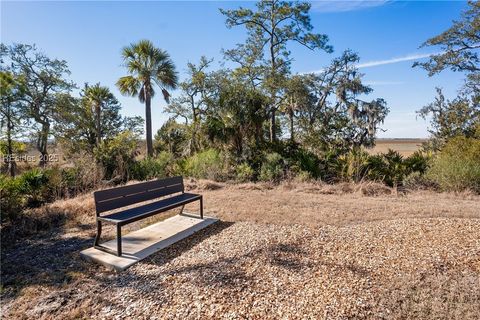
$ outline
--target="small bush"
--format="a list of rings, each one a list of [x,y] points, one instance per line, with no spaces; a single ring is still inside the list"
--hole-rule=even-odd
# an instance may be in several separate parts
[[[366,180],[382,182],[391,187],[396,187],[402,184],[405,177],[414,172],[424,173],[428,167],[429,160],[428,156],[418,152],[405,159],[396,151],[390,150],[386,153],[371,155],[362,150],[353,150],[346,154],[336,157],[328,158],[325,162],[325,167],[330,174],[336,177],[337,180],[351,182],[358,182]]]
[[[295,174],[294,180],[300,182],[307,182],[312,180],[312,175],[311,173],[307,171],[303,171],[301,170]]]
[[[240,182],[248,182],[252,180],[253,180],[255,172],[254,171],[252,167],[246,163],[242,163],[235,168],[236,176],[236,180]]]
[[[369,161],[370,157],[368,153],[360,149],[355,149],[344,155],[337,157],[333,157],[327,161],[331,161],[332,162],[327,164],[329,171],[333,171],[337,179],[341,181],[352,182],[359,182],[366,178],[368,169]]]
[[[160,152],[156,158],[146,158],[140,161],[135,162],[132,168],[132,177],[133,179],[142,181],[157,178],[163,178],[171,175],[175,173],[175,160],[173,154],[166,152]]]
[[[423,174],[417,171],[418,172],[413,172],[406,176],[403,183],[406,189],[411,190],[439,190],[438,186],[435,182],[428,178]]]
[[[112,139],[103,141],[94,151],[95,157],[98,163],[102,165],[105,171],[105,177],[108,179],[116,178],[123,181],[128,180],[133,166],[135,162],[135,158],[138,154],[138,142],[136,136],[128,131],[119,134]]]
[[[36,207],[52,198],[50,194],[48,175],[47,175],[45,170],[33,169],[23,173],[23,174],[14,178],[8,177],[4,175],[0,175],[0,192],[1,196],[0,207],[0,211],[2,214],[2,219],[13,220],[20,215],[25,207]]]
[[[456,137],[449,140],[437,156],[433,159],[431,167],[427,171],[426,177],[437,183],[441,190],[450,191],[462,191],[468,189],[480,193],[480,139],[461,137]]]
[[[294,155],[294,165],[298,170],[297,177],[301,172],[304,176],[306,172],[310,178],[316,178],[320,177],[321,173],[320,166],[320,161],[318,157],[314,154],[303,149],[299,149]]]
[[[402,183],[404,178],[407,174],[407,167],[402,156],[396,151],[388,150],[388,152],[381,155],[384,165],[379,169],[383,171],[383,178],[384,176],[383,182],[387,185],[391,187],[396,187]]]
[[[226,177],[224,166],[225,168],[224,161],[219,151],[214,149],[211,149],[195,154],[184,161],[183,170],[186,176],[202,179],[218,180],[222,180]]]
[[[22,186],[22,193],[27,197],[28,206],[37,206],[48,200],[48,175],[43,170],[37,169],[33,169],[24,173],[18,177]]]
[[[74,196],[81,192],[86,191],[86,187],[83,182],[85,173],[89,168],[82,168],[78,167],[72,168],[66,168],[53,167],[45,169],[33,169],[25,172],[13,178],[0,174],[0,193],[1,197],[0,204],[0,210],[2,217],[2,221],[7,220],[13,221],[20,216],[25,208],[37,207],[45,203],[57,200],[57,199]],[[92,184],[91,179],[88,184]],[[89,185],[89,190],[93,187]]]
[[[15,178],[7,177],[6,175],[0,174],[0,205],[1,219],[2,221],[13,220],[16,216],[22,212],[23,208],[26,204],[25,188],[23,182],[19,177]]]
[[[407,168],[409,172],[417,172],[422,175],[427,171],[431,157],[432,156],[428,153],[420,152],[421,151],[416,151],[411,155],[404,160]]]
[[[68,180],[75,179],[72,191],[75,193],[88,191],[99,186],[106,175],[105,173],[106,171],[102,164],[97,162],[95,156],[87,153],[80,153],[77,157],[73,159],[73,167],[64,171],[64,174],[66,174]]]
[[[284,162],[282,156],[277,153],[270,153],[265,156],[265,160],[263,162],[261,166],[260,173],[260,180],[265,181],[270,181],[277,182],[281,180],[283,176],[284,170]]]

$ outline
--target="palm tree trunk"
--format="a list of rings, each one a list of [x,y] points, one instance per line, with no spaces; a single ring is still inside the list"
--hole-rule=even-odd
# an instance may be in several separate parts
[[[145,95],[146,117],[146,134],[147,156],[152,158],[153,154],[152,131],[151,107],[151,98],[150,94],[147,89],[146,87],[145,89]]]
[[[100,104],[96,104],[96,136],[97,134],[96,140],[97,146],[100,145],[101,141],[101,108]]]

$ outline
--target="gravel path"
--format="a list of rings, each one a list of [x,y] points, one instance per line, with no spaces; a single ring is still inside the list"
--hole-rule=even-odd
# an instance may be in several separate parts
[[[6,309],[6,315],[23,315],[27,318],[68,318],[83,317],[114,318],[201,319],[211,318],[234,319],[242,318],[269,319],[423,318],[474,319],[480,317],[480,220],[440,219],[387,220],[358,226],[311,228],[299,225],[287,226],[242,222],[232,223],[222,222],[145,260],[119,275],[100,269],[77,280],[75,284],[56,287],[37,287],[37,294],[24,294]]]

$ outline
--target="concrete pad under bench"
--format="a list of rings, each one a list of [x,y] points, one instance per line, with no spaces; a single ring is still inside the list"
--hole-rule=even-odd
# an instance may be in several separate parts
[[[89,248],[80,252],[80,255],[84,258],[101,264],[117,271],[122,271],[141,260],[173,244],[218,221],[218,219],[207,217],[203,219],[185,213],[181,215],[177,215],[139,230],[127,234],[122,237],[122,248],[123,252],[121,257],[93,248]],[[101,244],[115,251],[116,249],[116,239]]]

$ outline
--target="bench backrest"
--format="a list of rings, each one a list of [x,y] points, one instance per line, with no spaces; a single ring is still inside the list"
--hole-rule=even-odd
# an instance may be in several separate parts
[[[180,176],[175,177],[151,181],[125,186],[109,189],[94,192],[94,196],[97,215],[102,212],[108,211],[138,203],[181,192],[184,192],[183,178]]]

